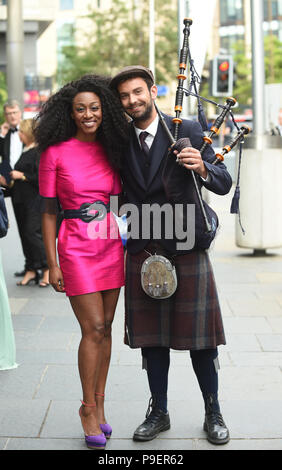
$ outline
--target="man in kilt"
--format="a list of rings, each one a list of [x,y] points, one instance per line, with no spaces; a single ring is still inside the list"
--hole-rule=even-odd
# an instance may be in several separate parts
[[[203,396],[205,409],[204,429],[207,433],[207,439],[214,444],[223,444],[229,442],[229,432],[222,417],[218,401],[218,355],[217,346],[225,343],[225,338],[217,292],[212,269],[207,251],[202,249],[179,248],[177,237],[166,237],[162,221],[158,238],[154,240],[152,226],[149,236],[144,234],[142,215],[142,207],[146,204],[157,204],[161,206],[169,202],[166,195],[162,178],[162,172],[170,143],[154,106],[157,90],[152,72],[148,69],[140,65],[124,67],[111,81],[110,87],[118,93],[125,112],[131,117],[130,144],[125,157],[121,173],[123,182],[125,200],[138,209],[140,236],[128,237],[126,262],[125,313],[125,343],[131,348],[142,348],[143,366],[147,371],[148,380],[151,396],[145,421],[134,431],[133,440],[146,441],[153,439],[161,432],[170,428],[170,420],[167,405],[168,374],[170,362],[170,348],[177,350],[189,350],[194,370]],[[182,172],[193,170],[205,188],[219,194],[227,194],[232,187],[232,180],[223,163],[212,165],[215,157],[212,149],[209,145],[201,157],[199,150],[203,143],[203,132],[198,122],[183,119],[179,137],[189,137],[193,147],[186,147],[177,154],[183,165]],[[141,267],[147,256],[154,253],[166,256],[175,265],[178,281],[176,292],[171,297],[157,300],[147,295],[142,288],[140,278]],[[164,115],[164,119],[173,134],[172,117]]]

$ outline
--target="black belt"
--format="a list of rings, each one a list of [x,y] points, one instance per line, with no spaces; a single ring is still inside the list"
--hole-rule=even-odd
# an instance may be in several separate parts
[[[63,218],[68,219],[78,218],[88,223],[95,219],[98,220],[103,220],[108,212],[110,212],[110,203],[106,204],[99,200],[92,203],[83,203],[78,210],[63,210]],[[96,214],[91,214],[90,211],[96,211]]]

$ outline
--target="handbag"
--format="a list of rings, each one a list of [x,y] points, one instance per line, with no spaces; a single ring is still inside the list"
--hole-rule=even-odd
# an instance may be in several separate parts
[[[9,225],[8,217],[3,191],[0,187],[0,238],[6,237]]]
[[[172,296],[176,290],[177,286],[177,278],[175,266],[165,256],[156,254],[154,255],[147,253],[150,255],[143,263],[141,269],[141,284],[144,291],[147,295],[154,299],[164,299],[168,298]]]

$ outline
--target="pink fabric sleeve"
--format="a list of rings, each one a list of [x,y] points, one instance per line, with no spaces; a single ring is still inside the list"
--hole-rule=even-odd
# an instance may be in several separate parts
[[[115,171],[114,173],[114,177],[112,190],[111,194],[113,195],[120,194],[122,191],[121,179],[119,173]]]
[[[56,174],[57,158],[56,151],[50,147],[41,154],[39,168],[39,192],[41,196],[46,197],[56,197]]]

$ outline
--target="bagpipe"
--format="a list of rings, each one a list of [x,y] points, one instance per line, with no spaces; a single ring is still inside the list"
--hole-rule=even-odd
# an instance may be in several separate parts
[[[195,248],[202,249],[208,249],[215,236],[218,226],[218,216],[202,197],[201,190],[201,183],[198,175],[192,170],[185,172],[173,150],[180,152],[183,148],[192,146],[189,137],[178,138],[182,122],[181,116],[184,96],[193,96],[197,98],[198,106],[198,120],[204,132],[208,127],[202,104],[202,100],[213,104],[222,109],[210,130],[209,135],[203,136],[203,144],[199,150],[202,155],[212,143],[212,137],[218,135],[221,125],[229,114],[238,133],[231,142],[223,148],[221,152],[216,154],[212,164],[216,165],[224,160],[224,156],[240,143],[239,166],[237,183],[231,206],[231,213],[239,213],[239,199],[240,195],[239,182],[240,165],[244,138],[251,130],[247,125],[239,128],[230,109],[237,103],[234,98],[228,97],[224,106],[199,95],[197,87],[200,83],[200,78],[195,69],[191,56],[189,44],[190,28],[193,20],[184,18],[183,43],[180,53],[178,81],[175,102],[175,116],[172,120],[174,124],[174,134],[170,131],[162,114],[155,103],[155,106],[161,123],[168,137],[170,145],[162,173],[162,179],[167,198],[170,202],[175,203],[195,204]],[[190,67],[190,83],[188,89],[184,87],[188,58]],[[183,213],[183,222],[186,228],[188,223],[185,217],[185,213]]]

